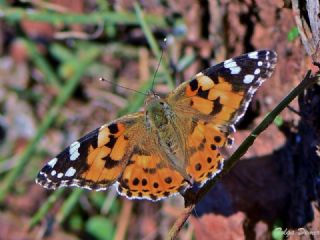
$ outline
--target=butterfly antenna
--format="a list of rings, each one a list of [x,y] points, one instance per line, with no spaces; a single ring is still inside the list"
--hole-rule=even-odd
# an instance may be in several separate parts
[[[147,94],[143,92],[138,91],[138,90],[133,89],[120,85],[114,82],[109,80],[102,77],[98,79],[101,81],[108,82],[109,82],[109,83],[117,85],[119,87],[129,90],[142,94],[146,96],[147,96]]]
[[[153,78],[152,83],[151,90],[153,93],[154,82],[155,84],[155,78],[158,72],[162,59],[164,51],[164,48],[161,48],[161,53],[159,61],[155,72]],[[166,37],[164,40],[164,43],[166,43]]]

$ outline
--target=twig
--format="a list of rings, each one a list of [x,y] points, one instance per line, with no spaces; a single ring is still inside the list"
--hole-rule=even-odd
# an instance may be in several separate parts
[[[318,75],[311,77],[311,71],[308,71],[305,77],[298,86],[293,89],[262,121],[251,133],[242,143],[238,148],[227,161],[225,161],[224,167],[221,173],[216,177],[212,179],[202,188],[195,194],[192,194],[191,190],[187,190],[184,195],[185,195],[185,203],[187,210],[188,215],[184,214],[177,219],[169,234],[168,239],[173,239],[175,238],[195,206],[215,185],[217,181],[221,179],[225,175],[226,175],[237,162],[246,152],[248,149],[254,142],[258,135],[262,133],[274,120],[280,113],[294,98],[300,94],[307,88],[318,80],[320,76]],[[189,196],[195,196],[191,199],[189,199]]]
[[[169,240],[176,239],[178,234],[185,223],[191,214],[195,206],[196,205],[191,205],[187,207],[186,207],[184,211],[181,215],[176,221],[170,230],[170,231],[166,239]]]
[[[143,13],[140,7],[136,2],[134,6],[135,11],[140,24],[149,44],[154,55],[159,59],[161,58],[161,51],[159,46],[156,41],[156,40],[151,31],[149,26],[150,24],[146,17]],[[164,58],[160,63],[161,67],[162,70],[165,76],[165,78],[170,89],[173,89],[175,85],[167,67],[168,65],[165,60]]]
[[[312,60],[316,63],[320,61],[320,48],[319,50],[320,44],[320,20],[318,15],[319,13],[320,4],[319,1],[308,0],[306,1],[291,0],[292,4],[292,8],[297,27],[303,44],[305,49],[309,56],[311,56]],[[301,15],[300,9],[306,8],[308,20]],[[310,25],[309,27],[308,22]]]
[[[41,221],[47,213],[53,206],[54,204],[57,200],[63,194],[64,190],[65,189],[58,189],[58,190],[53,192],[48,198],[41,206],[35,214],[34,214],[29,223],[29,228],[28,226],[29,231],[33,229],[33,227]]]
[[[57,39],[61,40],[71,38],[85,40],[90,40],[95,39],[99,37],[103,34],[104,28],[104,24],[102,23],[100,24],[98,24],[97,30],[93,33],[89,33],[77,31],[71,31],[57,32],[54,34],[54,38]]]
[[[57,219],[57,223],[63,223],[64,221],[70,214],[74,208],[74,207],[85,190],[83,189],[77,188],[72,191],[72,192],[69,196],[64,202],[62,206],[57,214],[56,219]]]
[[[118,219],[118,222],[116,231],[114,239],[117,240],[121,240],[125,239],[125,235],[129,224],[131,214],[133,205],[133,201],[128,200],[124,200],[123,202],[123,206],[121,211],[120,216]]]
[[[299,1],[297,0],[292,0],[292,8],[294,16],[295,21],[303,44],[305,49],[309,56],[311,56],[312,55],[314,51],[314,47],[312,44],[311,38],[311,34],[310,29],[307,28],[307,24],[303,18],[302,19],[299,7]]]

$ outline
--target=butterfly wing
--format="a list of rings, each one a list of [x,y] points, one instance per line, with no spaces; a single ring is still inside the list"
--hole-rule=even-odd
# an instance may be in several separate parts
[[[219,149],[228,143],[232,145],[232,140],[228,135],[234,131],[234,125],[244,114],[251,100],[253,95],[263,81],[270,77],[274,69],[277,58],[275,51],[261,50],[239,56],[225,61],[207,69],[197,74],[194,79],[183,83],[168,96],[167,101],[173,108],[179,118],[186,116],[190,123],[184,126],[189,126],[187,138],[187,147],[189,155],[189,161],[187,165],[187,171],[197,183],[202,184],[208,179],[211,178],[221,170],[223,162]]]
[[[127,134],[135,128],[140,126],[144,114],[141,112],[135,114],[129,115],[102,126],[72,144],[45,165],[39,173],[36,180],[37,183],[47,188],[52,189],[65,186],[76,186],[96,190],[104,190],[118,180],[130,157],[130,140]]]
[[[168,162],[163,154],[159,150],[159,146],[153,143],[154,139],[145,135],[146,138],[138,145],[135,148],[129,162],[125,168],[122,175],[118,181],[119,184],[117,189],[120,194],[132,199],[146,199],[156,201],[183,191],[189,186],[189,184],[178,171],[175,170]]]
[[[181,175],[170,166],[166,160],[164,155],[159,148],[153,135],[147,133],[144,122],[144,113],[139,113],[125,116],[101,127],[93,131],[72,144],[45,165],[39,173],[36,182],[45,187],[51,189],[68,186],[75,186],[97,191],[106,190],[111,184],[118,183],[117,189],[120,194],[130,198],[147,199],[155,201],[182,191],[189,185]]]

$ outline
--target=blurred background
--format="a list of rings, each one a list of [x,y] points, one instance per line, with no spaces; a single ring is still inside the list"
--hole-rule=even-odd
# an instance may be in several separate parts
[[[203,69],[237,55],[259,49],[272,49],[278,53],[278,63],[273,77],[264,83],[255,96],[245,116],[238,125],[234,147],[226,150],[225,155],[229,156],[252,130],[306,74],[307,69],[315,69],[301,42],[290,1],[272,0],[198,0],[153,0],[149,1],[103,0],[20,0],[0,1],[0,239],[119,239],[164,239],[176,219],[180,216],[184,206],[183,199],[178,196],[159,202],[129,201],[119,196],[113,188],[105,192],[94,192],[78,189],[45,190],[34,182],[37,173],[46,162],[75,140],[92,130],[122,115],[140,110],[145,96],[120,86],[144,92],[149,89],[163,49],[164,53],[156,79],[155,91],[164,96],[178,84],[189,79]],[[300,126],[310,113],[303,115],[300,111],[302,104],[311,103],[301,97],[301,102],[294,101],[258,139],[232,171],[221,180],[196,207],[196,211],[179,233],[179,239],[296,239],[298,234],[287,234],[284,229],[304,228],[317,233],[320,239],[319,207],[315,201],[320,199],[315,189],[319,189],[319,158],[315,151],[315,145],[319,143],[319,126],[307,124]],[[309,110],[320,114],[316,99]],[[308,18],[308,12],[304,6],[300,6],[302,17]],[[98,81],[103,76],[108,82]],[[319,115],[313,116],[313,124]],[[303,239],[312,239],[306,234]],[[319,89],[315,88],[314,97]]]

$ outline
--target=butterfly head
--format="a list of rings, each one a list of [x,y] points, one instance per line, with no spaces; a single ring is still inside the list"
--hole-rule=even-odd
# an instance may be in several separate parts
[[[158,128],[168,123],[167,114],[168,116],[169,107],[165,100],[163,99],[158,95],[152,91],[151,90],[145,100],[145,112],[148,124],[156,128]]]
[[[158,94],[157,94],[152,90],[151,90],[147,92],[147,95],[145,99],[144,104],[146,107],[152,104],[156,104],[158,102],[162,100]]]

